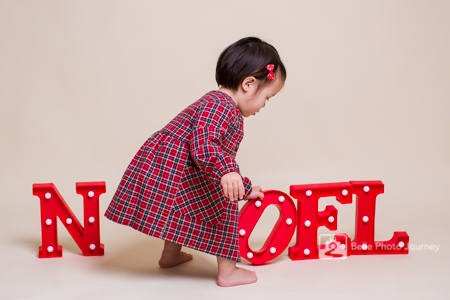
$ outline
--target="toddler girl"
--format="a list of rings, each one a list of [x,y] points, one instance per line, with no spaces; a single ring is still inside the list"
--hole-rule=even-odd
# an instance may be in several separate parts
[[[218,286],[232,286],[256,282],[257,278],[255,272],[236,267],[236,262],[240,261],[238,233],[238,201],[264,197],[259,186],[252,187],[251,182],[248,178],[242,177],[235,156],[243,136],[243,117],[254,115],[265,106],[265,102],[279,92],[283,86],[286,76],[286,70],[275,48],[257,38],[249,37],[240,40],[226,48],[219,57],[216,69],[216,80],[220,88],[208,93],[185,109],[163,128],[152,135],[143,145],[129,165],[105,214],[107,218],[120,224],[127,225],[146,234],[165,240],[164,248],[159,263],[162,268],[171,267],[193,259],[191,255],[181,251],[182,246],[188,247],[217,256],[218,266]]]

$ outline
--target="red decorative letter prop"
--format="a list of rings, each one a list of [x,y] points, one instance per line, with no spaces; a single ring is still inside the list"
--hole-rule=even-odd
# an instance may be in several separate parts
[[[374,242],[375,220],[375,215],[376,197],[384,192],[384,184],[380,181],[350,181],[353,187],[353,193],[357,196],[356,205],[356,231],[355,238],[351,244],[351,255],[378,254],[408,254],[409,237],[406,232],[394,232],[394,236],[391,240],[382,242]]]
[[[289,243],[295,230],[296,222],[296,209],[293,200],[286,194],[280,191],[273,190],[269,191],[264,191],[264,200],[256,199],[253,201],[248,201],[241,210],[239,217],[239,226],[238,232],[240,236],[240,251],[241,255],[250,261],[255,264],[262,264],[274,259],[278,256],[285,250]],[[248,244],[248,239],[263,212],[268,205],[274,205],[280,210],[280,215],[277,222],[263,246],[259,251],[253,251]]]
[[[392,240],[379,242],[374,241],[376,196],[384,192],[384,184],[380,181],[352,181],[341,183],[314,184],[302,185],[291,185],[290,190],[290,195],[298,201],[297,209],[298,217],[296,222],[295,213],[295,206],[291,198],[282,192],[273,190],[264,192],[265,196],[263,200],[255,199],[247,202],[241,210],[239,218],[240,249],[241,256],[256,264],[262,264],[275,258],[286,248],[293,234],[295,223],[297,224],[297,240],[295,245],[289,248],[289,257],[293,260],[301,260],[323,258],[333,258],[346,257],[350,255],[389,254],[407,254],[409,246],[409,235],[405,232],[394,232]],[[322,235],[318,246],[318,239],[317,230],[319,226],[324,226],[333,231],[337,229],[337,209],[333,206],[327,206],[324,211],[318,213],[318,202],[321,197],[336,197],[340,203],[347,204],[352,202],[352,194],[356,194],[356,231],[355,238],[352,242],[346,234],[328,234]],[[272,204],[276,205],[280,211],[280,216],[268,239],[259,251],[252,251],[248,245],[248,238],[266,207]]]
[[[88,182],[84,183],[76,183],[76,192],[84,197],[84,229],[81,225],[79,221],[58,191],[53,183],[43,184],[33,184],[33,195],[40,197],[41,209],[42,245],[39,249],[39,258],[58,257],[62,257],[62,246],[58,245],[56,216],[58,216],[85,256],[99,256],[104,255],[104,246],[100,242],[99,209],[99,195],[106,192],[105,182]]]
[[[319,250],[327,245],[317,246],[317,228],[321,226],[325,226],[330,230],[337,230],[337,209],[333,206],[327,206],[324,211],[318,213],[318,204],[319,198],[324,197],[335,196],[340,203],[345,204],[352,202],[352,187],[350,183],[333,183],[323,184],[301,185],[292,185],[290,188],[290,195],[297,199],[298,207],[298,217],[297,240],[296,245],[289,248],[289,257],[293,260],[315,259],[319,258]],[[348,252],[347,246],[346,249],[340,249]],[[326,251],[326,255],[331,254]]]

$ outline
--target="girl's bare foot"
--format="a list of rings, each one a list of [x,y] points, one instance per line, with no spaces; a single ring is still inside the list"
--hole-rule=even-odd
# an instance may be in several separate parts
[[[165,268],[169,268],[181,264],[190,260],[192,260],[192,255],[181,251],[182,246],[168,241],[165,241],[165,243],[163,251],[160,259],[159,262],[160,267]]]
[[[166,256],[162,255],[159,261],[159,263],[160,267],[165,268],[169,268],[181,264],[190,260],[194,257],[190,254],[184,252],[180,252],[178,255],[170,256]]]
[[[240,285],[253,283],[257,281],[257,277],[255,272],[245,269],[236,267],[236,262],[219,257],[217,258],[218,262],[219,272],[217,281],[218,285],[224,287],[228,287]]]
[[[257,277],[255,272],[246,269],[235,267],[234,271],[228,274],[219,274],[217,282],[219,286],[224,287],[228,287],[253,283],[257,281]]]

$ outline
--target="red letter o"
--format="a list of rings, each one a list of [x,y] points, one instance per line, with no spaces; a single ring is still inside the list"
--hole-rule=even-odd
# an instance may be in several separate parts
[[[264,191],[264,200],[254,199],[246,203],[241,210],[239,216],[239,222],[238,233],[240,237],[240,255],[254,264],[262,264],[275,258],[285,250],[289,243],[294,233],[296,226],[296,207],[291,197],[283,192],[275,190]],[[248,240],[254,228],[265,209],[268,205],[276,205],[280,212],[280,216],[266,241],[261,249],[257,251],[253,251],[248,244]]]

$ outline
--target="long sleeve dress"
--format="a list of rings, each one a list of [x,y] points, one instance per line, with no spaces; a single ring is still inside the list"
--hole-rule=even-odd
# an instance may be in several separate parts
[[[238,201],[231,201],[224,196],[220,181],[221,177],[230,172],[240,172],[239,167],[235,160],[236,153],[243,136],[243,118],[235,102],[226,94],[219,91],[211,91],[185,109],[162,129],[151,136],[137,153],[126,170],[115,194],[105,214],[107,218],[120,224],[127,225],[143,233],[217,256],[240,262],[238,234]],[[247,178],[243,178],[245,196],[251,192],[251,181]]]

